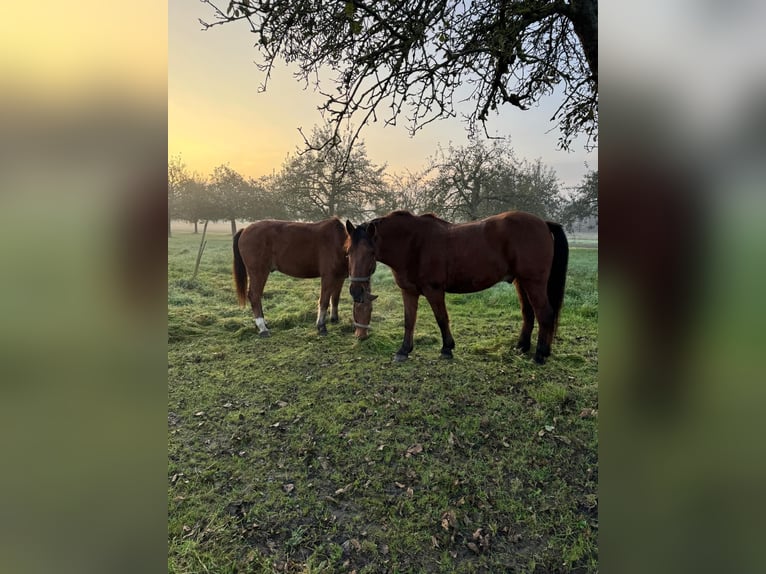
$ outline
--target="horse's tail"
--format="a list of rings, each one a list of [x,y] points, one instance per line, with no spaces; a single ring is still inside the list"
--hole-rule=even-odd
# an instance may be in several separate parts
[[[549,302],[554,311],[554,334],[558,325],[558,321],[563,302],[565,287],[569,253],[568,240],[561,225],[553,222],[546,222],[551,233],[554,239],[554,251],[552,264],[548,282],[547,291]]]
[[[238,244],[243,229],[239,229],[233,237],[233,274],[235,282],[238,301],[240,306],[244,306],[247,300],[247,271],[239,249]]]

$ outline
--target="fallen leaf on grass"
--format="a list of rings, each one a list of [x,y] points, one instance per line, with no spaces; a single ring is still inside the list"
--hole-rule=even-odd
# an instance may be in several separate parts
[[[547,431],[549,433],[556,429],[555,428],[555,427],[551,425],[545,425],[543,429],[540,429],[537,434],[541,437],[545,435]]]
[[[448,530],[457,526],[457,520],[456,516],[454,512],[450,510],[443,513],[441,517],[441,525],[444,530]]]
[[[483,528],[478,528],[472,535],[473,540],[477,541],[480,549],[484,551],[488,551],[490,547],[490,537],[489,533],[484,532]]]
[[[408,458],[413,455],[419,454],[419,453],[423,452],[423,447],[420,443],[413,445],[407,449],[405,457]]]
[[[438,541],[435,536],[434,537],[432,534],[431,539],[432,548],[437,549],[440,547]]]
[[[480,552],[479,548],[473,542],[469,542],[468,544],[467,542],[467,547],[474,552],[474,553],[479,554]]]
[[[597,417],[598,413],[599,412],[595,409],[589,408],[584,408],[580,413],[579,417],[584,418],[593,418]]]
[[[345,494],[353,485],[353,483],[349,483],[344,487],[337,489],[334,494],[336,495]]]
[[[282,486],[283,491],[288,494],[292,493],[294,491],[295,487],[296,486],[292,483],[287,483]]]
[[[561,435],[551,435],[555,438],[568,445],[572,445],[572,440],[565,436]]]
[[[357,539],[353,538],[342,543],[342,548],[344,553],[350,553],[352,550],[357,551],[361,550],[361,544]]]

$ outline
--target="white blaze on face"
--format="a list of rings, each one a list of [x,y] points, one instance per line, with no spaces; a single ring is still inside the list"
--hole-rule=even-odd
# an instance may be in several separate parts
[[[255,321],[257,328],[258,326],[259,332],[263,332],[268,330],[265,321],[263,317],[258,317],[254,319],[256,320]]]

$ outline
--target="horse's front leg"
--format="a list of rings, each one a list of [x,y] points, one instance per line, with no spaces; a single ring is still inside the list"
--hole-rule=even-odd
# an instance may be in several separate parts
[[[450,359],[453,357],[452,351],[455,347],[455,343],[450,330],[448,313],[446,308],[444,291],[437,291],[435,290],[424,293],[433,311],[436,320],[441,332],[443,344],[439,357]]]
[[[330,278],[322,277],[321,282],[321,286],[317,317],[316,325],[319,335],[327,335],[326,321],[327,311],[331,294],[334,286]]]
[[[337,280],[331,295],[331,310],[330,323],[338,323],[339,319],[338,308],[340,296],[344,282],[346,276],[342,276]]]
[[[407,360],[409,354],[413,348],[413,336],[416,319],[419,300],[419,294],[402,290],[402,294],[404,306],[404,319],[405,327],[404,338],[400,349],[396,352],[395,361],[400,362]]]

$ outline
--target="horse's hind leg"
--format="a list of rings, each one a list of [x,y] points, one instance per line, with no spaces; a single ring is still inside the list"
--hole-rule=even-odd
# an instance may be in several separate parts
[[[262,276],[250,276],[250,286],[248,292],[248,297],[251,303],[256,325],[259,331],[260,337],[269,337],[270,333],[266,325],[263,312],[262,303],[262,296],[266,281],[266,273]]]
[[[529,351],[531,346],[531,335],[534,324],[535,313],[527,295],[517,280],[514,282],[520,303],[523,320],[522,326],[516,347],[525,353]]]
[[[404,322],[405,330],[402,345],[395,355],[395,362],[401,362],[406,361],[410,352],[413,350],[413,338],[414,328],[416,321],[419,298],[419,294],[402,290],[402,295],[404,306]]]
[[[455,347],[455,343],[449,325],[449,319],[446,307],[444,293],[443,291],[427,291],[425,295],[431,307],[441,332],[443,344],[440,354],[440,358],[446,358],[451,359],[453,356],[452,351]]]
[[[539,330],[537,342],[537,346],[534,358],[537,363],[543,364],[548,356],[550,356],[554,327],[555,313],[548,300],[547,293],[547,283],[544,281],[524,281],[521,285],[530,302],[539,325]]]

